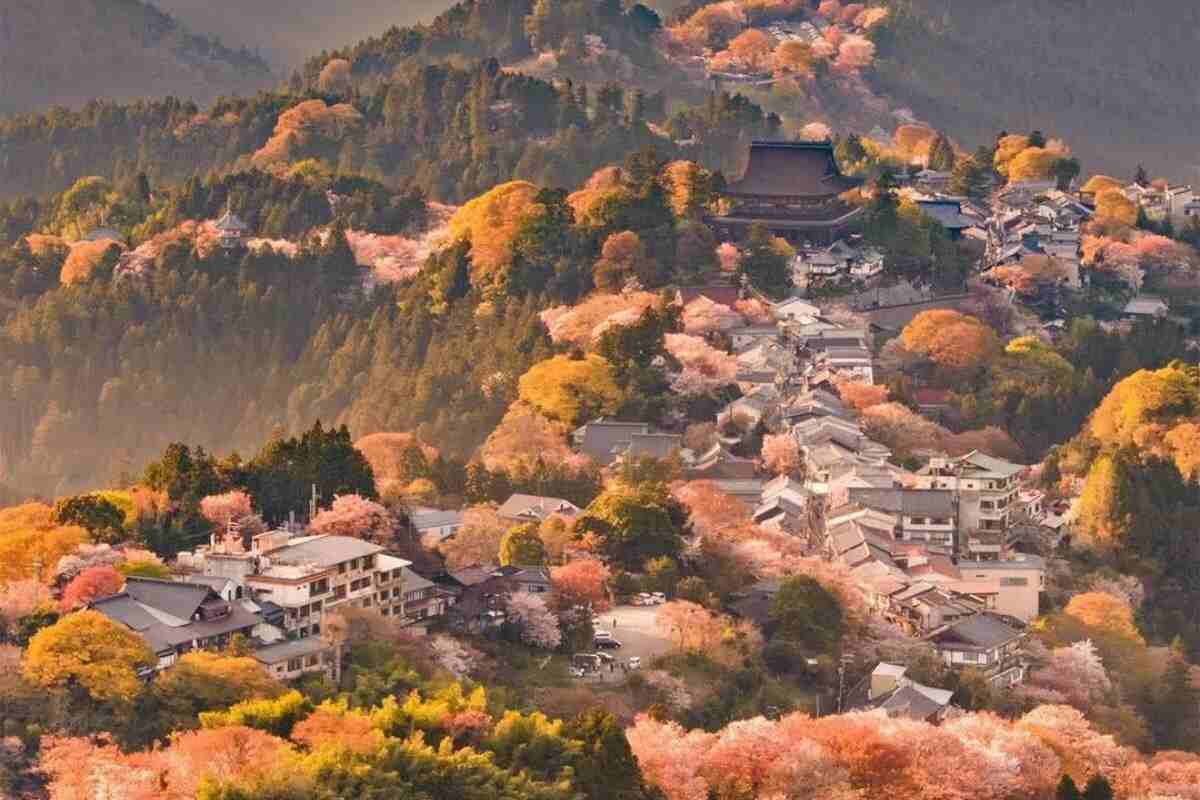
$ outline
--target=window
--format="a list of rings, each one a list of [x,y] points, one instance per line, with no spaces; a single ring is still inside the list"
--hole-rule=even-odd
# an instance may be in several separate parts
[[[312,666],[316,666],[318,663],[318,657],[315,653],[305,658],[305,666],[311,667]]]
[[[334,587],[334,600],[340,600],[345,598],[347,594],[347,590],[345,585],[341,585]]]
[[[323,605],[322,601],[314,601],[311,605],[311,609],[313,613],[319,613],[322,609]]]
[[[390,607],[385,606],[380,609],[381,616],[390,616]]]
[[[391,575],[394,580],[399,580],[402,575],[402,570],[398,568],[391,571]]]
[[[323,578],[309,584],[309,592],[310,596],[318,596],[327,593],[329,590],[329,582],[327,578]]]
[[[345,574],[347,570],[347,562],[343,562],[338,565],[338,574]]]
[[[362,608],[368,608],[372,606],[372,597],[365,597],[362,602]]]
[[[1001,586],[1028,586],[1028,579],[1025,577],[1001,577],[999,582]]]
[[[320,634],[321,627],[319,623],[314,623],[311,627],[311,633],[315,636]]]
[[[302,660],[299,658],[295,658],[293,659],[289,659],[287,663],[287,670],[290,672],[299,671],[302,667]]]
[[[374,564],[374,556],[366,556],[362,558],[362,569],[369,569],[373,568]]]
[[[917,525],[921,525],[926,524],[926,517],[919,517],[915,516],[911,518],[911,524]]]

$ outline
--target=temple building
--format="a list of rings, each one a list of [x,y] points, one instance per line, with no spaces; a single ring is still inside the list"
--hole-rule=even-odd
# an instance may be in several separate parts
[[[752,143],[747,166],[742,177],[729,185],[722,195],[732,206],[728,213],[709,220],[719,237],[726,240],[743,239],[752,225],[761,223],[775,235],[794,243],[829,244],[846,234],[859,220],[863,208],[849,204],[839,196],[860,186],[861,180],[840,174],[831,142],[777,142],[757,141]]]
[[[243,243],[243,239],[247,230],[245,223],[232,212],[232,204],[230,203],[222,217],[215,222],[215,228],[218,234],[220,246],[225,249],[230,250],[239,248]]]

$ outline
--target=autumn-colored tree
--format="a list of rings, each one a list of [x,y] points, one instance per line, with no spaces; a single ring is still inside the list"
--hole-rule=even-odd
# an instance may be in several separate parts
[[[54,510],[49,506],[38,503],[29,503],[0,510],[0,582],[35,577],[47,580],[55,564],[88,539],[87,531],[75,525],[59,525],[54,520]]]
[[[985,364],[999,353],[1000,346],[996,333],[975,318],[950,309],[939,309],[921,312],[901,332],[901,341],[908,350],[924,355],[936,364],[957,369],[975,369]]]
[[[552,568],[551,573],[552,584],[561,606],[589,605],[596,612],[607,610],[609,604],[607,586],[612,571],[602,562],[591,558],[581,558],[570,561],[562,566]]]
[[[777,74],[793,75],[805,77],[810,77],[813,73],[814,58],[811,46],[799,40],[790,39],[782,42],[778,45],[773,55],[773,61],[774,69]]]
[[[598,289],[613,291],[619,290],[632,279],[643,277],[651,271],[645,248],[639,236],[631,231],[624,231],[608,235],[602,247],[601,255],[594,268],[594,282]]]
[[[83,607],[97,599],[118,593],[124,584],[125,580],[122,574],[110,566],[97,566],[85,569],[67,584],[63,591],[61,605],[64,610],[69,611]]]
[[[876,49],[874,43],[864,36],[852,34],[845,37],[838,45],[838,56],[834,66],[845,71],[864,69],[873,63]]]
[[[317,707],[307,718],[298,723],[291,734],[291,739],[313,750],[329,744],[352,753],[367,754],[377,751],[384,744],[384,735],[373,723],[369,715],[356,710],[350,710],[345,701],[339,702],[328,701]]]
[[[532,454],[547,464],[577,465],[580,461],[579,456],[567,446],[567,429],[565,425],[548,419],[525,402],[517,401],[512,404],[499,424],[488,437],[479,452],[479,458],[488,468],[494,470],[511,468],[515,465],[528,462]]]
[[[1081,187],[1081,192],[1097,195],[1102,192],[1109,189],[1115,189],[1119,190],[1122,186],[1121,182],[1109,176],[1099,174],[1091,176]]]
[[[761,457],[764,466],[773,473],[777,475],[796,475],[802,471],[803,463],[802,455],[797,440],[789,433],[782,434],[768,434],[763,439]]]
[[[503,286],[507,279],[507,271],[511,261],[513,242],[522,222],[534,212],[539,188],[533,184],[521,181],[514,181],[500,185],[464,204],[449,221],[449,235],[455,240],[465,240],[470,243],[472,264],[471,284],[480,289]]]
[[[838,382],[836,386],[839,396],[850,407],[860,412],[868,408],[888,402],[888,389],[886,385],[864,383],[860,381],[853,381],[848,380]]]
[[[1011,159],[1007,165],[1007,176],[1010,181],[1032,181],[1045,180],[1053,177],[1056,163],[1064,155],[1059,151],[1038,147],[1028,147]]]
[[[1129,489],[1122,462],[1108,454],[1101,454],[1092,463],[1088,471],[1083,491],[1080,497],[1077,518],[1078,535],[1080,542],[1101,551],[1110,551],[1117,546],[1127,530],[1130,522],[1128,515],[1130,506]]]
[[[1133,610],[1124,599],[1104,592],[1092,591],[1074,595],[1064,609],[1065,613],[1086,625],[1134,640],[1141,641],[1141,635],[1134,622]]]
[[[361,452],[371,466],[376,482],[377,490],[382,494],[389,489],[394,491],[417,478],[424,477],[424,471],[439,455],[437,449],[420,441],[415,434],[403,432],[379,432],[361,438],[354,442],[354,447]]]
[[[152,690],[162,707],[161,713],[169,717],[172,729],[193,727],[201,713],[224,709],[250,700],[275,698],[283,693],[283,688],[254,658],[202,651],[185,653],[171,667],[157,675],[152,685]]]
[[[1118,382],[1100,404],[1091,418],[1090,432],[1103,445],[1115,448],[1137,444],[1143,429],[1156,424],[1169,424],[1179,417],[1190,417],[1200,411],[1200,378],[1181,365],[1173,364],[1157,370],[1140,370]]]
[[[624,292],[619,294],[607,293],[595,293],[576,305],[555,307],[542,312],[540,317],[554,343],[570,345],[583,349],[590,348],[605,330],[614,325],[636,325],[646,311],[657,303],[657,296],[650,292]]]
[[[751,69],[758,70],[765,69],[769,63],[775,43],[770,35],[759,29],[751,28],[744,31],[730,41],[728,47],[729,52],[739,61]]]
[[[1030,146],[1029,137],[1018,134],[1011,134],[1000,138],[997,143],[993,158],[993,167],[998,173],[1007,177],[1010,163],[1022,152]]]
[[[498,550],[498,558],[501,565],[536,566],[544,563],[546,554],[544,545],[538,531],[538,525],[534,523],[526,523],[510,527],[501,539]]]
[[[1118,189],[1105,189],[1096,195],[1096,205],[1095,222],[1105,226],[1130,228],[1137,223],[1137,205],[1131,201]]]
[[[318,86],[323,93],[343,93],[350,87],[351,64],[345,59],[335,58],[329,60],[322,69],[318,77]]]
[[[368,539],[374,541],[389,541],[393,532],[393,522],[390,514],[384,506],[356,494],[336,496],[330,508],[321,511],[311,520],[309,528],[315,533]]]
[[[81,611],[69,615],[37,633],[32,639],[26,654],[24,674],[32,683],[47,688],[64,688],[77,685],[95,699],[105,701],[131,701],[142,689],[139,671],[154,666],[157,660],[153,652],[141,637],[95,611]]]
[[[463,512],[463,524],[453,537],[440,544],[438,548],[450,568],[456,569],[474,565],[495,563],[501,540],[508,529],[509,523],[499,518],[494,509],[487,506],[472,506]]]
[[[621,400],[622,394],[614,379],[612,368],[607,360],[597,355],[587,355],[581,358],[560,355],[534,365],[519,379],[519,393],[521,399],[548,417],[573,426],[615,411]]]

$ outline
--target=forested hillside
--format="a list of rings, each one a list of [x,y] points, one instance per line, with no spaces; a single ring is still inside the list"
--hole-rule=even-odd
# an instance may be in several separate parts
[[[10,0],[0,6],[0,115],[60,105],[79,106],[95,98],[128,99],[172,95],[208,102],[224,92],[256,90],[273,80],[267,64],[249,51],[229,49],[203,35],[193,33],[154,6],[135,0]],[[0,161],[11,157],[4,147],[0,147]]]
[[[452,5],[453,0],[352,0],[348,2],[330,3],[317,0],[281,0],[267,4],[254,0],[157,0],[156,5],[194,30],[217,37],[228,46],[254,49],[275,66],[292,67],[317,52],[356,41],[393,26],[406,26],[429,19]]]
[[[1072,143],[1078,155],[1094,168],[1124,175],[1141,160],[1153,174],[1167,174],[1179,180],[1195,180],[1199,164],[1193,132],[1200,126],[1200,108],[1197,104],[1196,53],[1200,6],[1181,0],[1157,0],[1135,4],[1114,0],[1063,3],[1056,0],[890,0],[892,18],[874,38],[880,50],[874,78],[883,92],[963,141],[978,141],[1010,126],[1057,131]]]

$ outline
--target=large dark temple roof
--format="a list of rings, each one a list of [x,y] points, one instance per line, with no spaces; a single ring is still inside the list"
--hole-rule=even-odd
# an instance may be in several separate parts
[[[757,141],[752,143],[747,167],[741,179],[730,184],[725,194],[736,197],[774,197],[823,198],[835,196],[860,185],[861,181],[842,175],[837,165],[832,144],[828,142],[775,142]]]

